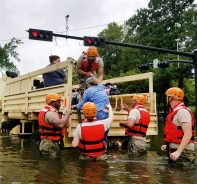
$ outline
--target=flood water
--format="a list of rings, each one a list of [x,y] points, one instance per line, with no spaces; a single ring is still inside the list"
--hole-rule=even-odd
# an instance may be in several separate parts
[[[78,148],[69,148],[63,149],[61,158],[50,158],[42,157],[39,155],[37,142],[26,139],[22,139],[17,136],[0,136],[0,183],[3,184],[71,184],[69,183],[78,184],[129,184],[127,183],[136,184],[197,184],[197,167],[189,168],[177,167],[168,164],[168,159],[165,153],[160,151],[161,144],[163,144],[163,135],[162,131],[163,127],[162,121],[159,125],[159,136],[149,136],[150,144],[147,154],[140,156],[128,156],[126,149],[114,148],[110,148],[109,153],[109,159],[106,161],[99,161],[95,162],[91,161],[82,161],[78,159],[79,153]]]

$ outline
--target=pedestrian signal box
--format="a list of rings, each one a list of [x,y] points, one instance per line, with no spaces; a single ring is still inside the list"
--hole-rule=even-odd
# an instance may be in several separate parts
[[[158,67],[162,68],[166,68],[169,67],[170,61],[163,61],[158,63]]]
[[[84,46],[90,46],[101,47],[105,47],[105,39],[104,38],[92,37],[85,36],[84,39]]]
[[[51,31],[46,30],[32,29],[31,28],[28,30],[29,34],[29,39],[44,41],[48,41],[52,42],[53,40],[53,32]]]
[[[139,66],[137,67],[141,70],[148,70],[149,68],[149,63],[145,63]]]

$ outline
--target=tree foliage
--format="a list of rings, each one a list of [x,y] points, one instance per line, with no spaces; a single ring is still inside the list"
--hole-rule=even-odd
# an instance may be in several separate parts
[[[19,55],[16,50],[17,50],[18,46],[19,45],[23,43],[20,39],[13,38],[12,40],[11,38],[11,41],[7,43],[3,46],[0,45],[0,68],[1,72],[5,71],[6,70],[13,71],[17,73],[19,73],[19,72],[16,66],[12,60],[10,59],[12,58],[19,62],[20,61],[19,56]]]
[[[197,17],[196,4],[194,4],[194,0],[183,1],[177,0],[149,0],[148,8],[138,9],[135,15],[129,18],[124,26],[120,26],[113,22],[109,26],[97,35],[104,38],[108,41],[121,42],[140,45],[163,48],[173,50],[177,50],[177,43],[178,43],[178,50],[186,52],[191,52],[196,49],[197,41],[197,33],[195,29],[197,22]],[[156,52],[145,50],[109,45],[107,45],[105,49],[100,49],[99,53],[104,60],[105,66],[105,78],[117,77],[141,73],[137,66],[138,66],[144,62],[148,62],[151,64],[155,58],[159,59],[160,61],[169,60],[177,60],[177,55]],[[151,68],[148,71],[154,72],[154,91],[158,93],[157,99],[160,98],[158,103],[164,103],[165,99],[163,95],[168,88],[173,86],[177,86],[190,93],[193,90],[194,86],[188,84],[188,78],[192,78],[192,65],[185,63],[171,63],[169,68],[162,69],[156,68],[158,69]],[[121,84],[122,91],[131,93],[140,92],[146,92],[148,84],[145,82],[140,83],[139,81],[131,84]],[[195,99],[186,93],[186,99],[189,104],[194,104]],[[192,60],[192,58],[180,56],[180,59],[187,60]],[[175,40],[179,38],[178,42]]]
[[[108,46],[104,49],[99,49],[99,53],[102,57],[105,62],[105,74],[109,77],[107,78],[113,77],[119,75],[119,71],[122,70],[122,66],[121,65],[122,61],[121,58],[122,54],[122,49],[123,48],[112,45],[106,45]],[[99,37],[105,37],[106,40],[110,41],[121,42],[123,36],[122,31],[122,26],[117,25],[117,24],[113,22],[108,25],[107,29],[104,29],[100,34],[99,32]]]

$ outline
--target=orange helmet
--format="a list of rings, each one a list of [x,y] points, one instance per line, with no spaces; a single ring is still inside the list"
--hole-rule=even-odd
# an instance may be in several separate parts
[[[90,57],[96,57],[98,55],[98,51],[96,47],[92,46],[88,48],[87,52],[87,56]]]
[[[137,100],[137,103],[140,104],[144,105],[146,103],[146,99],[144,95],[139,94],[137,95],[136,95],[132,98],[135,100]]]
[[[97,108],[95,104],[91,102],[87,102],[83,105],[82,110],[84,114],[84,116],[88,118],[88,117],[92,118],[96,116],[97,110]]]
[[[53,93],[51,93],[47,95],[46,98],[46,103],[49,104],[53,101],[61,100],[61,96],[59,94]]]
[[[183,90],[177,87],[174,87],[170,88],[167,90],[165,94],[168,96],[172,96],[174,100],[183,100],[184,96],[184,94]]]

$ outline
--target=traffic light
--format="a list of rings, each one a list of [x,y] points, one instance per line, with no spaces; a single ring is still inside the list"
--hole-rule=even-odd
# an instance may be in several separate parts
[[[105,39],[103,38],[93,37],[89,37],[85,36],[84,39],[84,46],[90,46],[101,47],[105,47]]]
[[[29,39],[44,41],[48,41],[52,42],[53,40],[53,32],[51,31],[43,30],[35,29],[31,29],[31,28],[28,30],[29,34]]]
[[[169,67],[170,61],[163,61],[158,63],[158,67],[162,68],[166,68]]]
[[[137,67],[141,70],[148,70],[149,68],[149,63],[145,63],[139,66]]]

